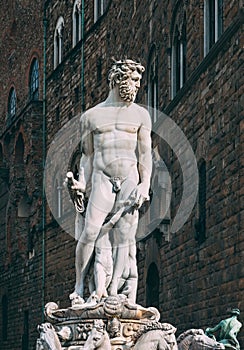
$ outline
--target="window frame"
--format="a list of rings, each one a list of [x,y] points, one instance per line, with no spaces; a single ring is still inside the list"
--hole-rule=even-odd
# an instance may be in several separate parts
[[[186,13],[187,12],[183,11],[183,16],[179,16],[181,19],[176,18],[173,28],[171,50],[171,95],[173,99],[181,88],[182,88],[186,81],[187,57],[187,42],[186,19]]]
[[[63,42],[64,24],[64,20],[62,16],[61,15],[57,21],[57,22],[54,33],[54,69],[56,69],[58,65],[62,62],[63,56]]]
[[[76,0],[73,7],[72,22],[73,26],[72,33],[73,34],[72,41],[73,46],[74,48],[81,39],[81,28],[82,22],[81,24],[82,19],[81,6],[81,4],[79,0]]]
[[[29,89],[30,99],[33,100],[38,100],[39,98],[39,63],[37,58],[34,58],[31,65],[29,81]]]
[[[108,2],[107,0],[94,0],[94,23],[96,23],[100,17],[104,14],[107,8]]]
[[[223,32],[223,0],[204,0],[204,56],[206,56],[212,47],[218,40],[222,34]]]

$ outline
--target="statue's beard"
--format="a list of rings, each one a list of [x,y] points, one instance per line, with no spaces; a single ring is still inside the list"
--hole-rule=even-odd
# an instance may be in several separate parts
[[[127,81],[123,81],[125,82],[121,82],[119,86],[119,94],[122,99],[127,102],[134,102],[137,93],[137,89],[133,88],[129,85]]]

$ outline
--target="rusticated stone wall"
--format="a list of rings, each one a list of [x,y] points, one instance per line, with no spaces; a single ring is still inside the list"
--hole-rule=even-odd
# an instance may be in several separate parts
[[[72,48],[72,21],[73,1],[46,1],[47,29],[47,130],[46,139],[48,148],[58,130],[82,111],[82,99],[86,110],[106,97],[108,90],[106,79],[112,56],[119,59],[125,56],[139,59],[147,67],[152,46],[156,47],[158,90],[158,109],[166,113],[180,126],[190,143],[198,161],[206,159],[206,239],[200,243],[196,238],[196,225],[200,211],[197,202],[186,224],[166,241],[159,229],[149,234],[148,238],[138,244],[138,263],[139,275],[138,302],[145,305],[151,289],[147,287],[147,276],[150,265],[154,263],[158,271],[159,280],[157,292],[162,321],[171,322],[180,332],[192,327],[212,326],[225,316],[228,307],[239,307],[243,313],[243,274],[242,270],[243,234],[242,219],[243,205],[241,196],[242,180],[241,146],[243,142],[241,116],[243,112],[243,81],[241,71],[241,24],[243,17],[237,0],[224,4],[224,34],[205,58],[203,48],[203,1],[185,1],[187,42],[186,84],[171,100],[170,51],[172,40],[173,23],[181,1],[110,1],[104,14],[95,24],[93,16],[93,2],[86,2],[85,9],[84,71],[82,71],[82,42]],[[6,219],[1,220],[1,259],[4,267],[1,277],[1,296],[8,294],[10,306],[9,312],[8,341],[0,342],[4,349],[20,349],[20,340],[23,333],[23,314],[19,310],[29,310],[30,343],[29,348],[33,348],[36,335],[35,328],[41,317],[41,232],[38,227],[41,218],[40,199],[39,194],[34,201],[36,214],[18,227],[20,219],[16,219],[16,206],[12,205],[11,215],[12,237],[6,227]],[[56,301],[62,308],[69,305],[68,295],[73,289],[75,277],[74,264],[75,240],[60,228],[47,207],[46,213],[45,268],[45,302]],[[32,45],[41,55],[42,45],[42,31],[37,35],[22,35],[28,28],[34,34],[36,27],[22,15],[24,29],[16,31],[19,42],[24,44],[16,51],[15,69],[6,73],[7,59],[2,57],[1,76],[5,85],[0,86],[1,126],[5,124],[8,87],[16,79],[16,91],[21,90],[20,101],[26,101],[27,92],[25,72],[27,56],[23,52],[32,52]],[[25,155],[25,169],[31,196],[35,187],[40,190],[42,174],[37,163],[28,161],[32,156],[32,150],[40,151],[41,112],[31,114],[31,119],[26,118],[8,133],[3,132],[1,141],[7,143],[3,150],[10,155],[4,157],[8,168],[13,175],[14,146],[21,124],[23,128],[26,142]],[[168,155],[165,159],[172,180],[171,217],[172,221],[179,207],[182,194],[182,173],[177,160],[167,145],[160,144],[162,154]],[[53,38],[56,22],[59,16],[64,17],[64,33],[63,62],[53,70]],[[30,228],[36,222],[35,256],[31,260],[18,256],[17,252],[27,252],[24,244],[17,244],[18,240],[12,238],[18,233],[26,243],[25,224]],[[144,75],[137,102],[147,105],[147,70]],[[1,198],[7,201],[9,185],[1,186]],[[18,187],[23,181],[12,182],[13,199],[17,197]],[[5,35],[7,57],[13,52],[7,47],[12,39]],[[42,11],[34,21],[42,26]],[[243,347],[243,329],[238,337]],[[4,219],[6,214],[6,204],[1,210]],[[35,131],[37,139],[29,145]],[[156,131],[160,123],[159,119],[154,127]],[[16,256],[15,261],[9,260],[9,256]],[[6,22],[10,23],[10,17],[6,16]],[[84,74],[84,86],[82,86],[82,74]],[[145,233],[149,231],[145,221]],[[10,324],[15,324],[13,332]]]
[[[106,96],[108,90],[105,79],[112,57],[119,58],[125,56],[140,59],[147,68],[151,48],[154,43],[156,49],[158,72],[158,106],[160,111],[164,111],[180,126],[190,143],[198,161],[205,158],[206,164],[206,240],[201,243],[196,240],[196,225],[199,209],[197,204],[186,224],[178,232],[171,234],[169,242],[165,241],[161,234],[157,231],[139,245],[138,254],[139,279],[138,303],[146,304],[146,284],[149,265],[154,261],[159,271],[159,307],[162,314],[162,320],[170,322],[178,327],[179,332],[191,327],[203,327],[214,324],[221,318],[226,316],[227,307],[237,306],[242,310],[243,290],[241,275],[241,254],[243,241],[241,237],[241,204],[240,200],[241,182],[240,166],[241,124],[240,126],[242,84],[240,72],[241,37],[240,24],[234,24],[238,17],[238,3],[224,4],[224,30],[226,35],[204,59],[203,49],[203,2],[197,4],[192,1],[186,4],[187,57],[186,84],[172,101],[171,97],[170,66],[169,50],[171,46],[172,26],[179,2],[175,3],[165,1],[162,5],[156,2],[124,3],[113,1],[109,4],[107,12],[95,25],[90,17],[94,11],[86,9],[85,14],[84,73],[84,93],[85,109],[90,108]],[[61,124],[81,111],[81,100],[75,101],[75,88],[78,86],[81,95],[81,44],[70,51],[67,44],[63,62],[54,72],[52,68],[51,54],[48,75],[48,98],[50,105],[48,116],[50,141],[60,126],[55,123],[55,108],[60,107]],[[173,185],[171,207],[172,221],[177,212],[182,194],[182,174],[177,161],[168,149],[166,161]],[[71,258],[66,260],[60,270],[73,276],[63,283],[64,292],[60,299],[61,305],[67,305],[67,297],[74,283],[74,266]],[[147,104],[147,72],[145,72],[137,102]],[[64,234],[63,239],[70,256],[70,248],[74,257],[74,246]],[[67,41],[71,43],[70,28],[70,16],[66,15]],[[53,91],[59,84],[63,99],[53,98]],[[47,280],[49,295],[55,295],[57,287]],[[47,269],[54,278],[56,265],[47,265]],[[55,242],[56,232],[51,230],[49,239]],[[100,81],[97,71],[97,63],[99,59],[101,64]],[[52,37],[50,36],[47,46],[52,50]],[[50,11],[57,15],[56,7],[50,7]],[[64,245],[57,243],[57,252]],[[159,120],[154,128],[161,124]]]
[[[0,267],[0,348],[4,350],[13,349],[31,349],[34,345],[34,340],[37,336],[36,325],[41,322],[42,271],[41,265],[42,257],[42,232],[41,228],[42,214],[42,101],[43,40],[42,19],[42,1],[26,1],[9,1],[1,3],[0,16],[0,30],[1,34],[0,47],[0,150]],[[39,67],[39,99],[35,101],[30,99],[29,86],[30,69],[33,58],[38,59]],[[17,101],[16,114],[12,119],[8,117],[8,97],[11,87],[15,88]]]

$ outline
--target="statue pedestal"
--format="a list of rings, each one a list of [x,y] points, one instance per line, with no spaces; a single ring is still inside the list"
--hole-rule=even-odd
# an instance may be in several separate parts
[[[37,350],[87,350],[98,349],[103,350],[148,349],[154,348],[155,344],[165,343],[165,350],[169,344],[171,349],[177,349],[176,340],[174,334],[176,330],[171,324],[158,322],[159,318],[159,314],[158,310],[152,307],[146,308],[136,304],[132,304],[125,298],[118,296],[111,296],[94,305],[86,303],[65,309],[59,309],[57,304],[51,302],[46,305],[45,311],[47,322],[39,326],[40,337],[37,341]]]

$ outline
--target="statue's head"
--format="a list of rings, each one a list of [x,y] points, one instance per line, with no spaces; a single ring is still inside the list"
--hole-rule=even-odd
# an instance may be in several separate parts
[[[231,309],[230,313],[233,315],[239,316],[240,314],[240,310],[238,308],[235,308]]]
[[[140,81],[142,77],[142,74],[146,69],[139,63],[129,59],[127,59],[120,61],[115,61],[113,64],[108,77],[110,91],[118,85],[119,90],[119,94],[122,99],[127,102],[133,102],[135,99],[138,90],[140,86]]]

